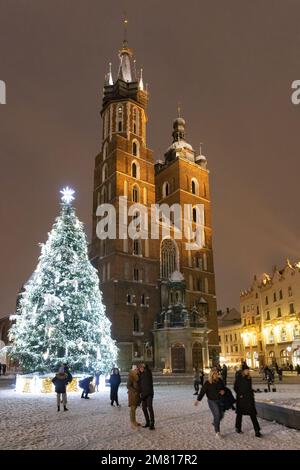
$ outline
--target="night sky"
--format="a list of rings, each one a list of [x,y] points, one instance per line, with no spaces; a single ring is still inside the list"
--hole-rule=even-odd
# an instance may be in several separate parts
[[[39,242],[44,242],[59,210],[59,191],[63,185],[70,185],[77,190],[76,208],[90,238],[92,214],[92,193],[94,158],[100,147],[100,109],[104,76],[111,60],[115,77],[123,34],[122,17],[125,9],[129,20],[128,29],[129,46],[133,48],[138,67],[142,66],[150,94],[148,132],[148,145],[160,159],[171,142],[172,122],[176,115],[179,101],[186,123],[187,139],[197,151],[203,141],[203,152],[208,158],[212,199],[213,236],[218,308],[239,306],[239,291],[249,286],[255,273],[271,272],[273,265],[281,267],[288,256],[293,262],[300,259],[299,173],[300,168],[299,131],[300,107],[291,103],[291,83],[300,77],[300,2],[296,0],[185,0],[112,1],[92,0],[0,0],[0,79],[7,83],[7,105],[0,105],[0,217],[1,222],[0,243],[0,317],[13,312],[17,291],[35,269],[40,251]]]

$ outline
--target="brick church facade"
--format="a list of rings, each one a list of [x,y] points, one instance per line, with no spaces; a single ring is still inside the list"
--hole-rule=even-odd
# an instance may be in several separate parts
[[[101,150],[95,159],[93,202],[93,227],[89,258],[98,270],[107,314],[112,323],[112,333],[119,347],[119,365],[122,370],[128,370],[133,363],[143,360],[156,369],[177,372],[190,372],[195,367],[207,367],[217,361],[219,352],[216,309],[215,280],[213,262],[209,177],[206,158],[202,155],[197,155],[185,138],[185,120],[179,116],[173,123],[173,141],[162,159],[155,162],[152,151],[147,147],[147,114],[148,94],[144,87],[142,74],[137,78],[132,51],[125,40],[119,54],[120,63],[117,77],[114,81],[110,70],[105,79],[101,114],[102,124]],[[147,208],[143,214],[151,227],[151,207],[155,204],[176,204],[204,205],[204,246],[199,250],[186,250],[186,236],[181,239],[174,239],[174,216],[170,216],[171,224],[170,235],[164,236],[162,229],[165,220],[160,217],[156,221],[159,234],[158,238],[137,236],[133,238],[98,239],[96,231],[99,218],[96,214],[98,205],[108,203],[114,205],[117,215],[117,235],[120,227],[119,215],[120,207],[119,199],[122,195],[127,198],[127,224],[134,224],[141,214],[136,209],[138,202]],[[196,209],[192,208],[190,215],[193,228]],[[182,212],[182,223],[187,215]]]

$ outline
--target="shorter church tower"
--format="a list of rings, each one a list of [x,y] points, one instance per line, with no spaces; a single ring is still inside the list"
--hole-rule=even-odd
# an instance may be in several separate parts
[[[182,239],[176,239],[174,219],[171,212],[171,226],[170,236],[162,237],[160,247],[160,285],[163,322],[158,322],[155,334],[156,342],[162,346],[167,340],[169,355],[164,348],[156,348],[155,360],[157,368],[165,360],[167,368],[189,371],[194,367],[205,367],[217,361],[219,351],[216,306],[215,283],[213,260],[211,216],[209,180],[209,174],[206,157],[201,153],[197,155],[192,146],[186,139],[185,130],[185,120],[180,116],[175,119],[173,126],[173,141],[164,155],[164,160],[159,160],[155,166],[156,203],[160,204],[167,204],[170,208],[174,204],[178,204],[182,210],[182,227],[187,221],[195,230],[197,219],[197,205],[202,204],[204,208],[204,244],[199,250],[187,250],[188,239],[184,233]],[[182,276],[182,284],[176,295],[185,300],[179,302],[173,292],[174,272],[177,272],[176,279]],[[206,318],[202,331],[199,327],[199,322],[190,321],[193,315],[199,315]],[[179,326],[169,319],[173,317],[180,318],[182,334],[180,342]],[[183,211],[185,204],[192,208],[187,215]],[[192,331],[192,326],[197,324],[196,330]],[[201,345],[201,355],[199,351],[199,341]],[[174,326],[177,330],[176,335],[173,330]],[[182,365],[177,366],[180,360]],[[179,314],[179,304],[181,310]]]

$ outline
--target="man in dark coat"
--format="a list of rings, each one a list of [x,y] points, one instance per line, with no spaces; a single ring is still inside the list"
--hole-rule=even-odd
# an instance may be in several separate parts
[[[148,366],[142,363],[143,364],[139,364],[139,380],[141,396],[142,404],[142,408],[144,415],[146,423],[143,427],[145,428],[149,427],[150,430],[155,430],[154,421],[153,400],[154,394],[152,373]]]
[[[67,400],[66,387],[69,381],[67,375],[64,371],[64,367],[62,365],[59,370],[55,377],[52,379],[52,383],[53,383],[55,387],[55,391],[57,395],[57,410],[59,413],[60,409],[60,405],[61,399],[62,397],[62,402],[64,407],[64,411],[68,411],[67,406],[66,408]]]
[[[114,401],[119,408],[120,406],[118,400],[118,391],[121,381],[121,377],[118,368],[113,368],[110,377],[109,381],[111,389],[110,394],[111,406],[114,406]]]
[[[236,378],[234,385],[234,390],[236,394],[237,405],[236,414],[237,412],[235,428],[237,433],[242,433],[242,415],[249,415],[253,424],[254,429],[256,437],[261,437],[260,428],[256,415],[257,415],[255,404],[254,393],[252,387],[252,380],[250,376],[250,372],[249,368],[247,364],[243,364],[242,368],[242,372]]]
[[[223,381],[226,387],[227,381],[227,368],[226,364],[223,364],[221,371],[221,376]]]

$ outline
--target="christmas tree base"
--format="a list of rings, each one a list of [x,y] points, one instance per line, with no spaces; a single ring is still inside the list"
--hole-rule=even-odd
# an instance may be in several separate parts
[[[16,380],[16,392],[23,393],[51,393],[56,392],[52,381],[54,374],[36,375],[38,374],[27,374],[25,375],[17,375]],[[80,389],[78,383],[84,376],[82,375],[74,375],[71,383],[67,387],[67,392],[78,392]]]
[[[16,386],[15,391],[19,393],[30,393],[34,394],[45,393],[55,393],[55,388],[52,381],[54,374],[28,374],[24,375],[16,375]],[[77,392],[82,391],[79,385],[79,381],[88,376],[88,374],[74,374],[73,377],[72,382],[68,384],[67,389],[67,393],[73,392]],[[100,375],[99,391],[107,390],[107,382],[104,375]]]

